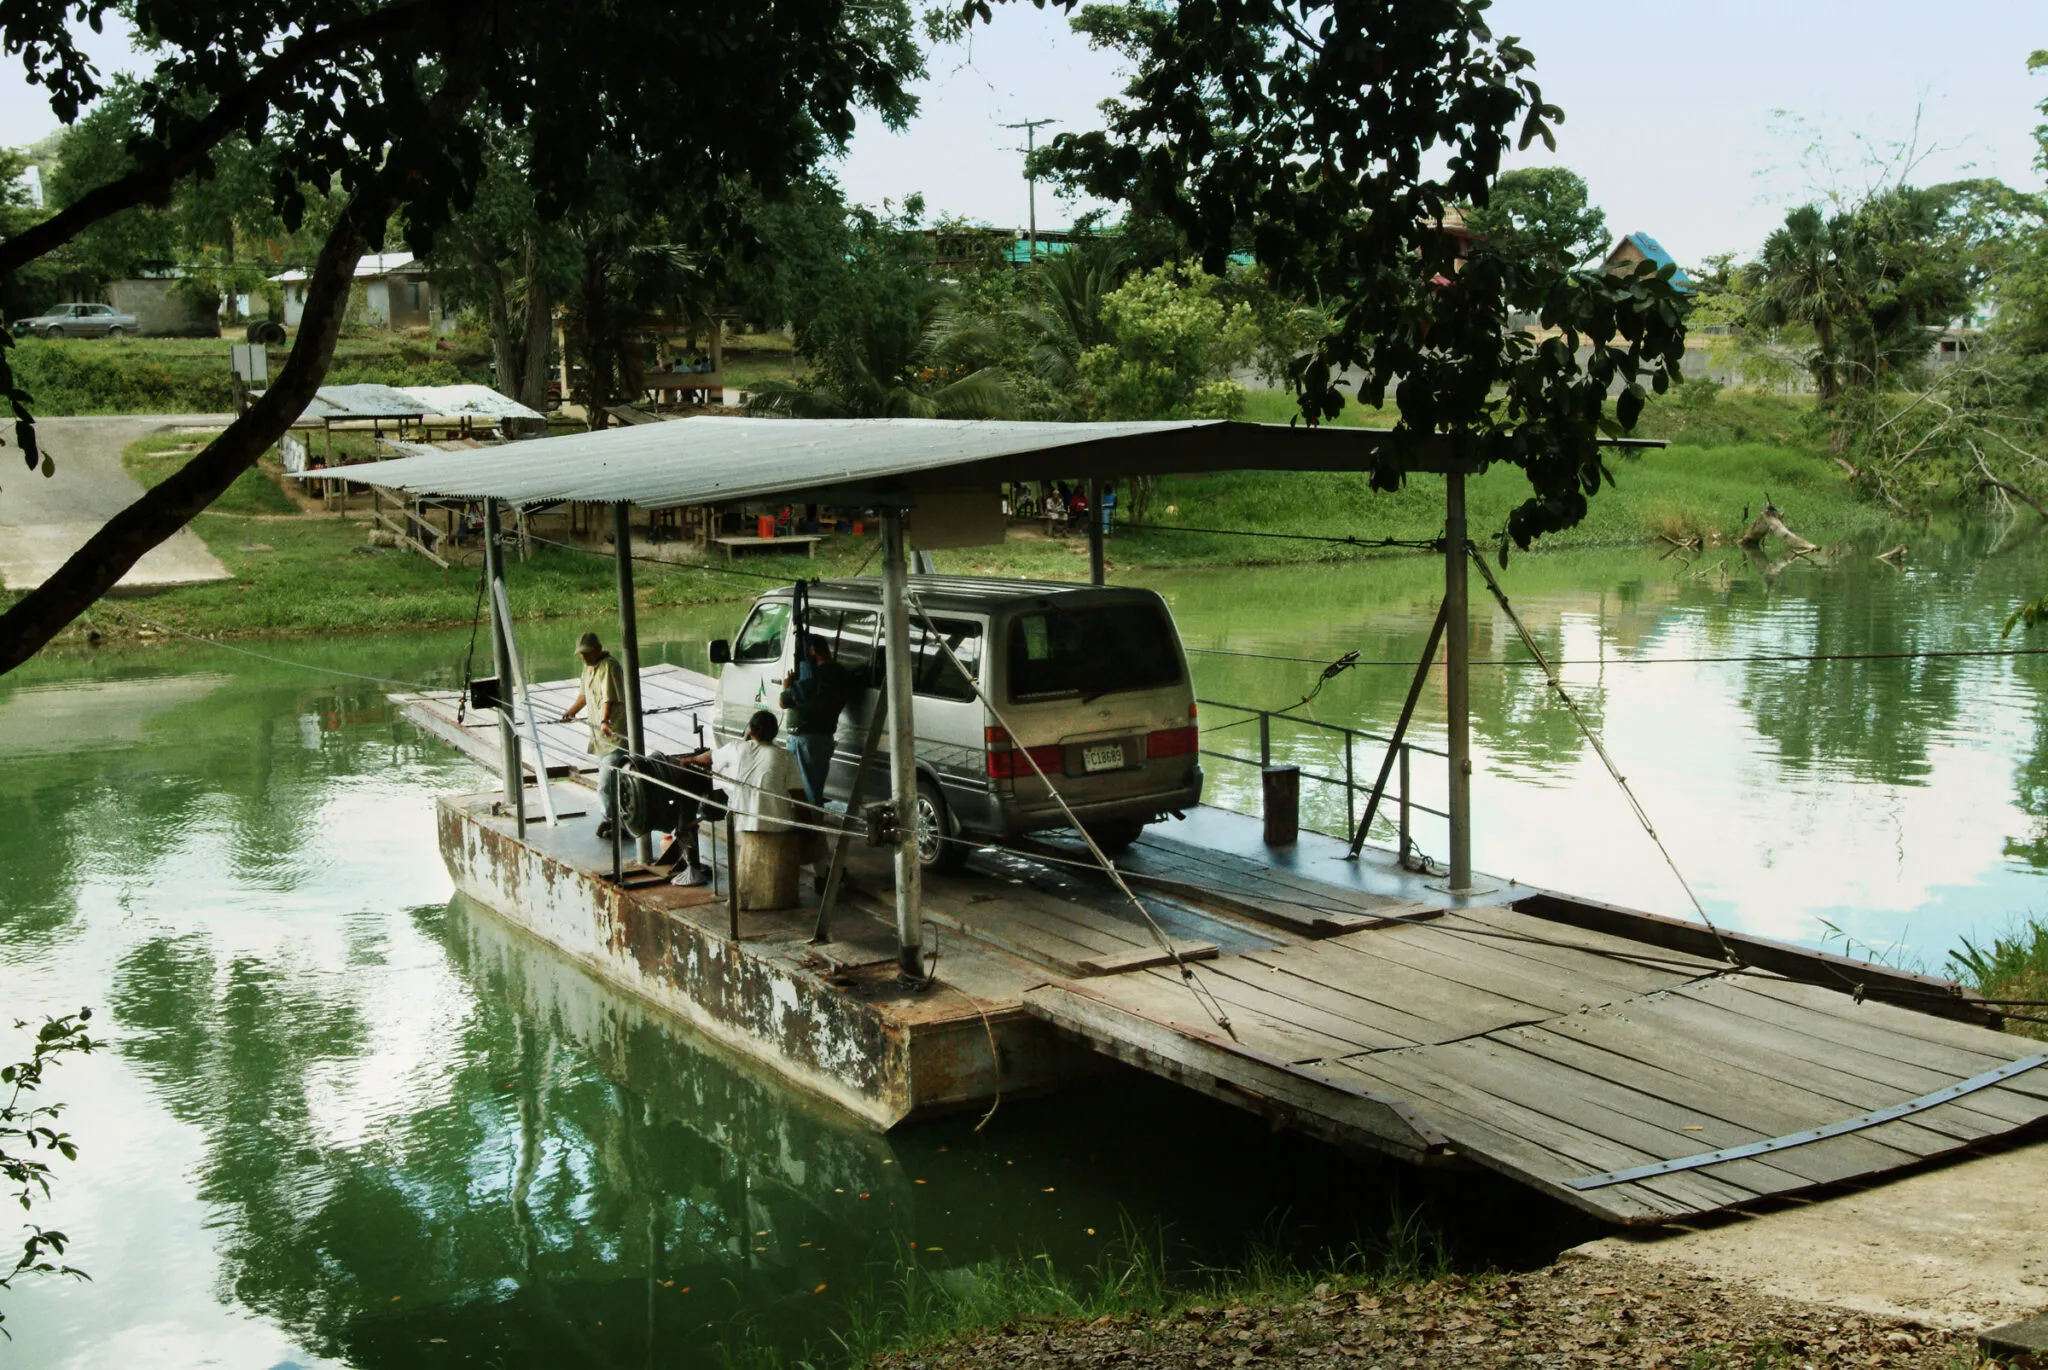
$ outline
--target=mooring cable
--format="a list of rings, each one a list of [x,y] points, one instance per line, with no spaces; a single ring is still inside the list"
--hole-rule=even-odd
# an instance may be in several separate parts
[[[1544,672],[1546,680],[1629,803],[1635,815],[1727,959],[1734,966],[1741,967],[1747,964],[1723,937],[1661,839],[1645,809],[1548,661],[1504,592],[1476,545],[1468,541],[1465,548],[1527,649]]]

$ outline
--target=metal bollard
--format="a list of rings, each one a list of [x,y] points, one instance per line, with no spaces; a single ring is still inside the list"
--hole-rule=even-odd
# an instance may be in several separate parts
[[[1300,768],[1294,765],[1266,766],[1262,771],[1264,830],[1264,840],[1268,846],[1285,846],[1294,844],[1298,840],[1299,824]]]

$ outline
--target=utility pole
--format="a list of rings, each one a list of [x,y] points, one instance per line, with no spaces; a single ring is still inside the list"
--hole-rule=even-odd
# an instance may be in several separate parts
[[[1051,119],[1029,119],[1001,126],[1009,129],[1024,128],[1027,135],[1025,174],[1029,188],[1028,259],[1035,264],[1036,253],[1035,198],[1035,176],[1032,172],[1030,158],[1035,149],[1035,128],[1058,122]]]

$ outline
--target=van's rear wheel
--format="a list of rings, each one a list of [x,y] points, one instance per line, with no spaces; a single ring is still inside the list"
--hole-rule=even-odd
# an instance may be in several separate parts
[[[915,809],[918,858],[922,868],[943,873],[959,870],[964,864],[970,848],[955,838],[946,803],[935,782],[921,777],[917,784]]]
[[[1103,851],[1113,854],[1123,851],[1136,842],[1146,826],[1146,821],[1126,819],[1097,822],[1084,825],[1088,834]]]

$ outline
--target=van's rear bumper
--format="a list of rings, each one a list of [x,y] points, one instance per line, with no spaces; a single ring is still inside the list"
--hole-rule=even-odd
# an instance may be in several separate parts
[[[988,795],[988,808],[979,816],[959,815],[967,827],[982,829],[997,837],[1007,837],[1044,829],[1071,826],[1069,812],[1083,823],[1129,820],[1148,822],[1171,812],[1184,811],[1200,803],[1204,780],[1202,769],[1195,767],[1178,783],[1162,789],[1092,801],[1069,799],[1067,809],[1047,795],[1026,800],[1011,794]]]

